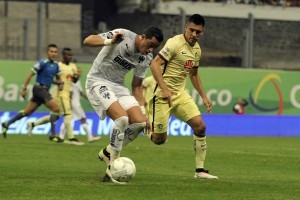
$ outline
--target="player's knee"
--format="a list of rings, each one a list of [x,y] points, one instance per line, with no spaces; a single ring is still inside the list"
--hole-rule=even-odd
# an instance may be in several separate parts
[[[155,144],[160,145],[166,143],[167,138],[163,136],[165,135],[163,134],[152,134],[151,137],[151,141]]]
[[[50,110],[55,113],[59,113],[59,107],[57,106],[55,106]]]
[[[197,127],[194,131],[194,135],[195,135],[199,137],[205,137],[206,136],[205,132],[206,134],[206,126],[204,125],[205,126]]]
[[[81,123],[84,124],[86,123],[86,118],[81,118]]]
[[[127,116],[123,116],[119,118],[118,118],[115,120],[114,121],[115,125],[118,126],[118,127],[123,129],[124,127],[124,130],[127,125],[128,125],[129,121],[128,117]]]

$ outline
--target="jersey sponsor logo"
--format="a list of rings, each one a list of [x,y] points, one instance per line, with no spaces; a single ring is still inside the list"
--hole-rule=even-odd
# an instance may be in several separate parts
[[[108,32],[107,35],[107,39],[109,39],[113,38],[113,33],[112,32]]]
[[[140,56],[138,62],[139,63],[143,62],[145,59],[145,57],[144,56]]]
[[[121,56],[119,55],[112,60],[117,63],[126,69],[129,70],[135,67],[134,66],[134,65]]]
[[[160,132],[163,128],[163,124],[158,124],[157,127]]]
[[[99,92],[100,94],[108,90],[106,86],[101,86],[99,90]]]
[[[111,146],[115,147],[116,149],[117,147],[116,143],[118,143],[117,140],[121,141],[120,140],[118,137],[119,133],[120,135],[120,130],[116,129],[113,129],[111,136]]]

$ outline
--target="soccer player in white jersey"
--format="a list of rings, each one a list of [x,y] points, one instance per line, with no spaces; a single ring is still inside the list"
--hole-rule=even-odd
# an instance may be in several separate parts
[[[99,158],[104,160],[108,165],[119,157],[123,146],[129,143],[137,137],[141,131],[145,129],[149,131],[151,127],[148,119],[145,114],[144,101],[142,92],[143,88],[142,82],[148,68],[153,58],[153,50],[158,47],[163,40],[163,36],[162,32],[159,28],[150,26],[140,35],[125,29],[117,29],[96,35],[90,35],[84,40],[83,44],[94,47],[103,47],[94,61],[92,67],[87,75],[86,86],[86,90],[89,101],[99,115],[100,119],[104,119],[107,114],[114,122],[110,135],[110,144],[105,148],[99,152]],[[132,90],[133,97],[129,90],[124,84],[125,75],[133,69]],[[109,165],[102,181],[108,181],[117,182],[110,177]]]
[[[90,130],[86,121],[86,116],[84,111],[80,102],[80,97],[82,97],[86,99],[88,99],[86,95],[83,91],[82,87],[81,82],[79,79],[75,84],[74,82],[71,88],[71,97],[72,115],[72,119],[75,120],[80,120],[81,122],[81,124],[86,134],[88,142],[94,142],[99,140],[101,138],[98,136],[94,136],[92,135]],[[64,136],[66,132],[67,131],[64,123],[63,122],[60,128],[60,132],[59,137],[64,140]],[[77,66],[78,78],[81,76],[82,70],[78,67]]]

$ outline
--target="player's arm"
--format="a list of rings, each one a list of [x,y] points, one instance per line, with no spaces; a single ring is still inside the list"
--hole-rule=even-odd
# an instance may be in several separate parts
[[[134,76],[132,80],[132,93],[133,95],[139,103],[140,106],[143,106],[144,105],[143,90],[143,83],[142,85],[143,80],[142,78],[135,76]]]
[[[211,113],[212,105],[212,104],[211,100],[207,98],[206,93],[202,84],[200,77],[198,73],[198,69],[199,68],[196,67],[192,68],[189,74],[189,76],[194,88],[195,88],[201,97],[202,97],[204,105],[205,105],[208,113]]]
[[[60,74],[57,74],[56,77],[56,81],[54,81],[54,85],[55,83],[58,87],[58,88],[60,91],[63,90],[64,83],[61,78]]]
[[[35,74],[34,71],[30,71],[28,75],[26,77],[23,85],[22,88],[21,92],[21,96],[25,99],[27,92],[26,93],[27,87],[31,79]]]
[[[124,34],[118,32],[116,33],[115,33],[111,39],[104,39],[102,38],[98,35],[91,35],[84,39],[83,44],[89,46],[94,47],[109,46],[107,45],[117,44],[124,40]]]
[[[162,93],[162,97],[168,100],[169,105],[171,106],[172,104],[172,100],[171,96],[172,94],[170,90],[168,88],[163,78],[162,74],[161,65],[162,65],[166,62],[165,61],[160,55],[157,55],[153,60],[150,66],[153,76],[155,79],[157,83],[160,88]]]

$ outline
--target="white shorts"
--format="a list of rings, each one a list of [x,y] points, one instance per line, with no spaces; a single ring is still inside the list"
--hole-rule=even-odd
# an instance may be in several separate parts
[[[79,104],[72,104],[72,119],[74,120],[78,120],[84,118],[86,118],[86,115],[81,105]]]
[[[129,90],[124,86],[105,80],[94,80],[88,79],[86,82],[86,90],[87,96],[91,104],[99,116],[102,121],[106,116],[106,111],[110,106],[114,102],[118,101],[122,107],[126,110],[127,110],[134,106],[139,106],[139,104],[135,98],[131,95]]]

